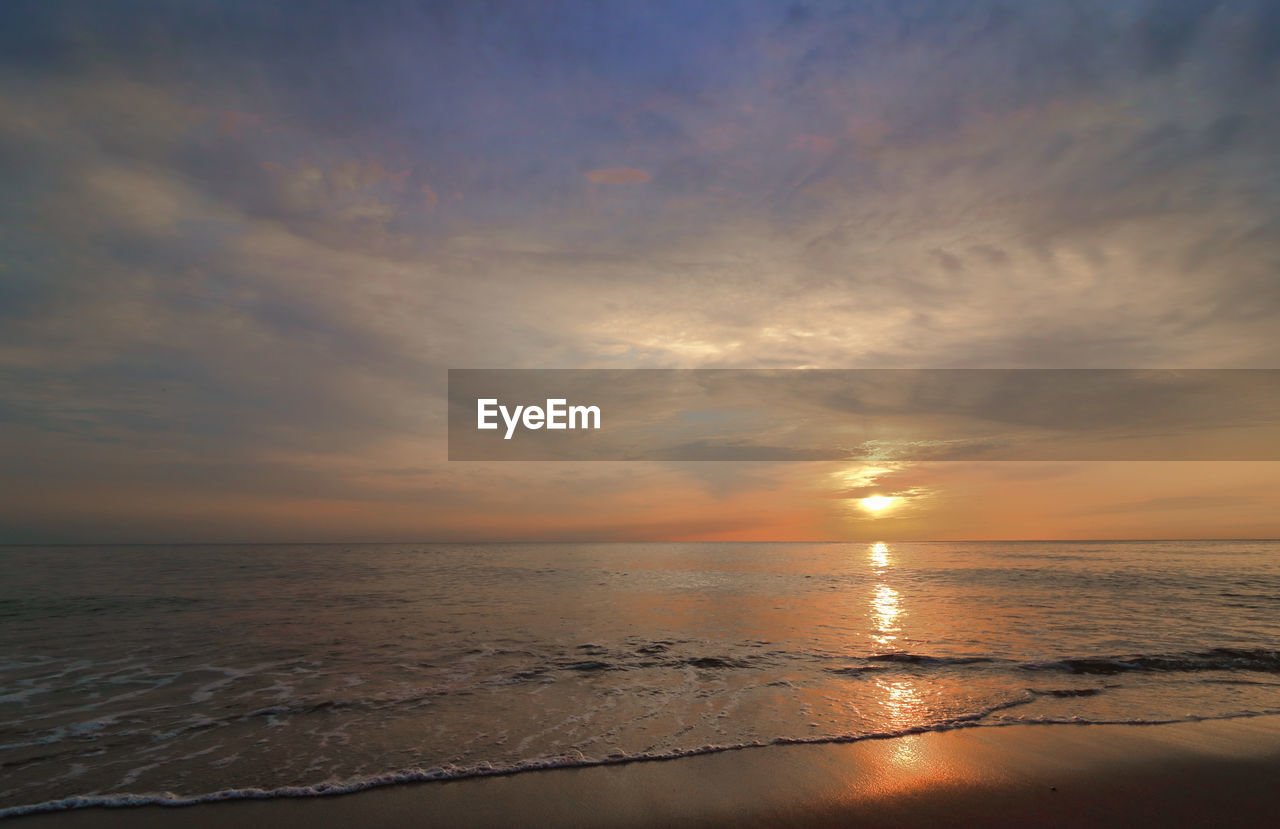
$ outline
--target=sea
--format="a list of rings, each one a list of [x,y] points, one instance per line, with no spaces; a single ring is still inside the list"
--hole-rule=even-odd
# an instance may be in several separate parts
[[[1280,714],[1280,541],[1133,542],[473,544],[0,547],[0,817],[98,805],[178,804],[235,798],[319,796],[396,783],[676,757],[774,744],[852,741],[939,730],[1025,724],[1154,723]]]

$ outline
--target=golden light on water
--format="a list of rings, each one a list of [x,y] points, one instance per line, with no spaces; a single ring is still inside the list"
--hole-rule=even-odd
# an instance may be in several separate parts
[[[875,627],[875,641],[882,646],[888,646],[896,640],[898,631],[897,620],[901,614],[900,593],[886,584],[879,584],[876,588],[871,601],[871,614]]]
[[[873,627],[873,640],[882,647],[889,647],[897,638],[899,617],[902,613],[900,593],[888,584],[880,581],[875,587],[870,599],[869,614]],[[868,554],[870,563],[877,576],[883,579],[890,564],[890,551],[888,545],[881,541],[871,546]]]
[[[900,593],[887,585],[877,585],[875,596],[872,605],[874,616],[878,627],[882,632],[896,629],[894,623],[901,612],[899,603]]]
[[[901,646],[897,641],[901,633],[904,610],[901,593],[887,582],[892,578],[890,548],[886,543],[878,542],[869,547],[868,558],[874,572],[876,582],[869,598],[868,615],[871,626],[871,641],[882,651],[900,650]],[[877,681],[878,699],[895,728],[911,728],[924,723],[927,714],[923,700],[917,688],[909,681]],[[913,765],[916,757],[908,750],[904,755],[895,758],[901,765]]]
[[[928,712],[924,699],[914,685],[906,681],[887,682],[879,681],[876,684],[881,692],[879,698],[894,727],[902,729],[917,727],[928,721]]]

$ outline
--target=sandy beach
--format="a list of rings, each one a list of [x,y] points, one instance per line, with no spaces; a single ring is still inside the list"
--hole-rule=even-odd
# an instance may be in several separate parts
[[[89,809],[14,818],[14,827],[196,827],[200,829],[252,825],[288,827],[389,826],[854,826],[1103,826],[1162,825],[1265,826],[1280,820],[1280,715],[1219,721],[1160,725],[1023,725],[995,728],[972,728],[842,744],[766,746],[674,760],[540,771],[506,776],[391,786],[335,797],[231,801],[187,807]]]

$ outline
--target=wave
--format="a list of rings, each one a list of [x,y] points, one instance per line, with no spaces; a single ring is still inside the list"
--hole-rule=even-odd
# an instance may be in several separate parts
[[[999,661],[989,657],[938,657],[907,652],[893,652],[891,653],[879,654],[867,657],[867,661],[878,662],[897,662],[918,665],[943,666],[977,664]]]
[[[1280,673],[1280,651],[1265,649],[1214,648],[1209,650],[1169,655],[1137,655],[1106,657],[1070,658],[1046,662],[1030,663],[1020,666],[1029,670],[1060,670],[1076,674],[1112,674],[1135,671],[1164,672],[1243,671],[1269,673]]]
[[[863,664],[829,668],[828,672],[854,676],[878,670],[892,664],[928,668],[945,668],[973,665],[999,664],[1029,671],[1056,671],[1074,674],[1091,674],[1108,675],[1129,672],[1221,672],[1242,671],[1262,673],[1280,673],[1280,651],[1268,649],[1220,648],[1171,654],[1143,654],[1067,657],[1028,662],[992,657],[960,657],[938,656],[908,652],[894,652],[861,657]]]
[[[675,669],[694,668],[706,671],[756,670],[796,660],[826,662],[837,660],[846,664],[822,668],[827,672],[854,676],[892,669],[919,670],[994,666],[998,668],[1032,671],[1058,671],[1071,674],[1114,674],[1133,671],[1166,672],[1244,671],[1280,674],[1280,651],[1258,648],[1253,649],[1224,647],[1169,654],[1072,655],[1027,661],[995,656],[971,655],[940,655],[902,651],[857,656],[779,651],[697,654],[672,652],[670,642],[639,647],[629,651],[609,651],[599,645],[580,646],[578,654],[547,657],[541,663],[494,679],[499,682],[543,682],[556,671],[586,673],[661,668]]]
[[[612,755],[603,759],[590,759],[581,755],[528,760],[506,764],[483,763],[464,767],[412,768],[358,777],[342,781],[326,781],[308,785],[262,788],[223,789],[201,794],[181,794],[170,792],[75,796],[32,804],[0,808],[0,819],[43,813],[90,808],[122,808],[142,806],[187,806],[233,800],[295,798],[349,794],[390,785],[508,775],[561,768],[578,768],[661,761],[776,745],[805,745],[842,744],[972,728],[1048,725],[1115,725],[1148,726],[1201,721],[1241,719],[1280,715],[1280,710],[1252,711],[1205,717],[1190,715],[1181,718],[1109,720],[1103,719],[1037,717],[1006,721],[982,722],[983,718],[994,712],[1023,704],[1027,700],[1019,699],[996,705],[988,709],[935,724],[882,732],[816,737],[784,737],[769,741],[705,746],[661,752]]]
[[[541,679],[553,671],[626,671],[637,669],[692,667],[708,671],[741,669],[756,670],[774,664],[796,660],[845,661],[852,664],[824,668],[828,672],[854,675],[901,666],[905,668],[941,669],[989,665],[1033,671],[1061,671],[1074,674],[1111,674],[1132,671],[1172,672],[1241,671],[1280,673],[1280,651],[1270,649],[1221,647],[1179,653],[1064,656],[1034,661],[1021,661],[1005,657],[976,655],[940,655],[902,651],[879,653],[862,656],[842,656],[825,653],[774,651],[728,654],[679,654],[671,652],[671,641],[613,653],[597,645],[578,646],[588,656],[550,658],[538,667],[517,672],[507,678],[517,680]]]

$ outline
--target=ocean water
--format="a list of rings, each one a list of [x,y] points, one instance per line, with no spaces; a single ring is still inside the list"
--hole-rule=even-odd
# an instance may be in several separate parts
[[[1020,723],[1145,723],[1280,713],[1280,542],[1194,542],[791,544],[284,545],[0,548],[0,816],[85,805],[320,794],[386,783],[685,754],[782,742],[848,740],[929,730]]]

